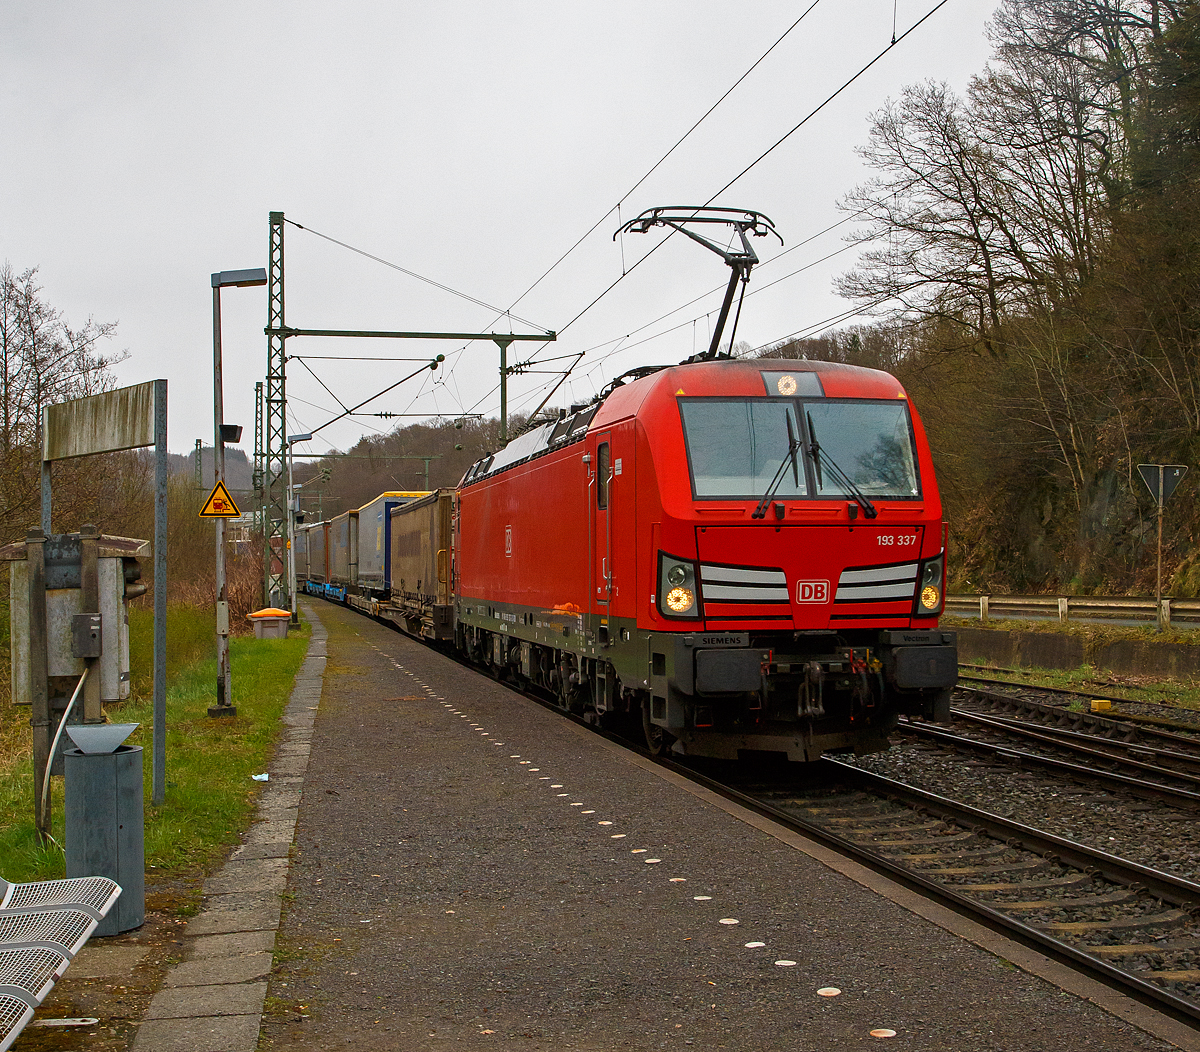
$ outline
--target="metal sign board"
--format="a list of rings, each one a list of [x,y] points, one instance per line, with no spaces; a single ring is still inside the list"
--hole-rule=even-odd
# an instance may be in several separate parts
[[[1188,470],[1186,465],[1177,465],[1139,464],[1137,468],[1157,504],[1161,505],[1166,503]]]
[[[199,517],[230,518],[239,517],[241,513],[225,486],[223,481],[218,480],[214,489],[203,507],[199,513]]]
[[[155,386],[158,381],[149,382],[45,407],[43,411],[43,461],[52,461],[75,457],[155,445]]]

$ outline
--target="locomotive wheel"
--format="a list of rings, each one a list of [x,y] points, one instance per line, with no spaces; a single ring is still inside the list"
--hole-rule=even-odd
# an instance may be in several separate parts
[[[650,716],[650,701],[647,697],[642,706],[642,727],[648,751],[653,756],[660,756],[668,752],[673,738],[667,731],[652,722]]]

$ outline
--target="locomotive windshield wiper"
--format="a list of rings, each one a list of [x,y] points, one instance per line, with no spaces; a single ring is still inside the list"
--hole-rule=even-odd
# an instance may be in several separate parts
[[[822,470],[822,462],[828,467],[834,480],[842,485],[862,509],[865,517],[873,520],[878,513],[874,505],[862,492],[852,480],[820,446],[817,439],[811,413],[806,413],[811,445],[808,453],[813,461],[817,478],[818,492],[823,485]]]
[[[785,415],[788,437],[788,451],[776,472],[767,490],[752,513],[752,518],[761,519],[765,517],[766,510],[783,478],[785,471],[790,462],[795,486],[799,490],[799,472],[797,460],[797,454],[800,449],[800,441],[794,436],[790,411]]]

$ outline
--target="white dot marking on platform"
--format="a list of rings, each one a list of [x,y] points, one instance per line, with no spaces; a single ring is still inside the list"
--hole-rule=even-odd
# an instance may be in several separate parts
[[[579,813],[584,814],[593,814],[597,812],[593,809],[588,809],[590,810],[585,810]]]
[[[792,960],[782,959],[774,962],[775,965],[781,967],[788,967],[795,966],[797,962]]]
[[[751,949],[761,948],[765,947],[765,943],[761,941],[750,941],[752,942],[747,942],[744,946]]]
[[[549,787],[558,789],[559,788],[563,788],[563,784],[554,784]]]
[[[568,806],[577,807],[581,807],[583,806],[583,802],[573,802]]]
[[[525,760],[521,760],[520,763],[522,765],[527,765],[531,763],[532,761]]]
[[[616,834],[611,834],[609,838],[617,839],[624,838],[628,835],[620,832]]]
[[[610,826],[614,823],[609,820],[601,820],[597,823],[602,826]]]
[[[870,1036],[878,1038],[892,1038],[897,1036],[897,1031],[887,1028],[878,1028],[870,1031]]]
[[[540,776],[539,780],[546,780],[546,781],[550,780],[550,776]]]
[[[570,795],[571,794],[563,793],[559,793],[555,795],[560,798],[566,797]]]
[[[733,918],[721,918],[719,921],[720,924],[730,926],[738,925],[741,922],[737,919]]]
[[[532,767],[531,766],[528,773],[535,773],[541,770],[539,769],[541,768]]]
[[[712,899],[712,896],[704,895],[698,895],[693,897],[695,901],[708,901]]]
[[[656,858],[648,858],[642,861],[646,864],[658,864],[663,860]]]
[[[686,882],[687,878],[678,877],[670,878],[670,882]]]
[[[835,997],[840,995],[842,991],[836,987],[823,987],[816,991],[819,996],[826,997]]]
[[[631,853],[637,854],[640,853],[647,853],[649,849],[631,849]]]
[[[510,758],[518,759],[520,758],[520,754],[510,754]]]

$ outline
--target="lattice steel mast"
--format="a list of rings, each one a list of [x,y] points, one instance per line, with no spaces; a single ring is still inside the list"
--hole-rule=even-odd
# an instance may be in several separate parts
[[[286,344],[284,302],[284,212],[269,212],[270,229],[268,281],[267,360],[265,418],[262,470],[263,476],[264,602],[286,609],[290,607],[286,566],[287,509],[286,504]]]
[[[252,478],[252,485],[254,492],[254,522],[255,532],[261,534],[265,517],[263,513],[264,499],[263,476],[263,423],[263,381],[258,381],[255,386],[255,415],[254,462]]]

